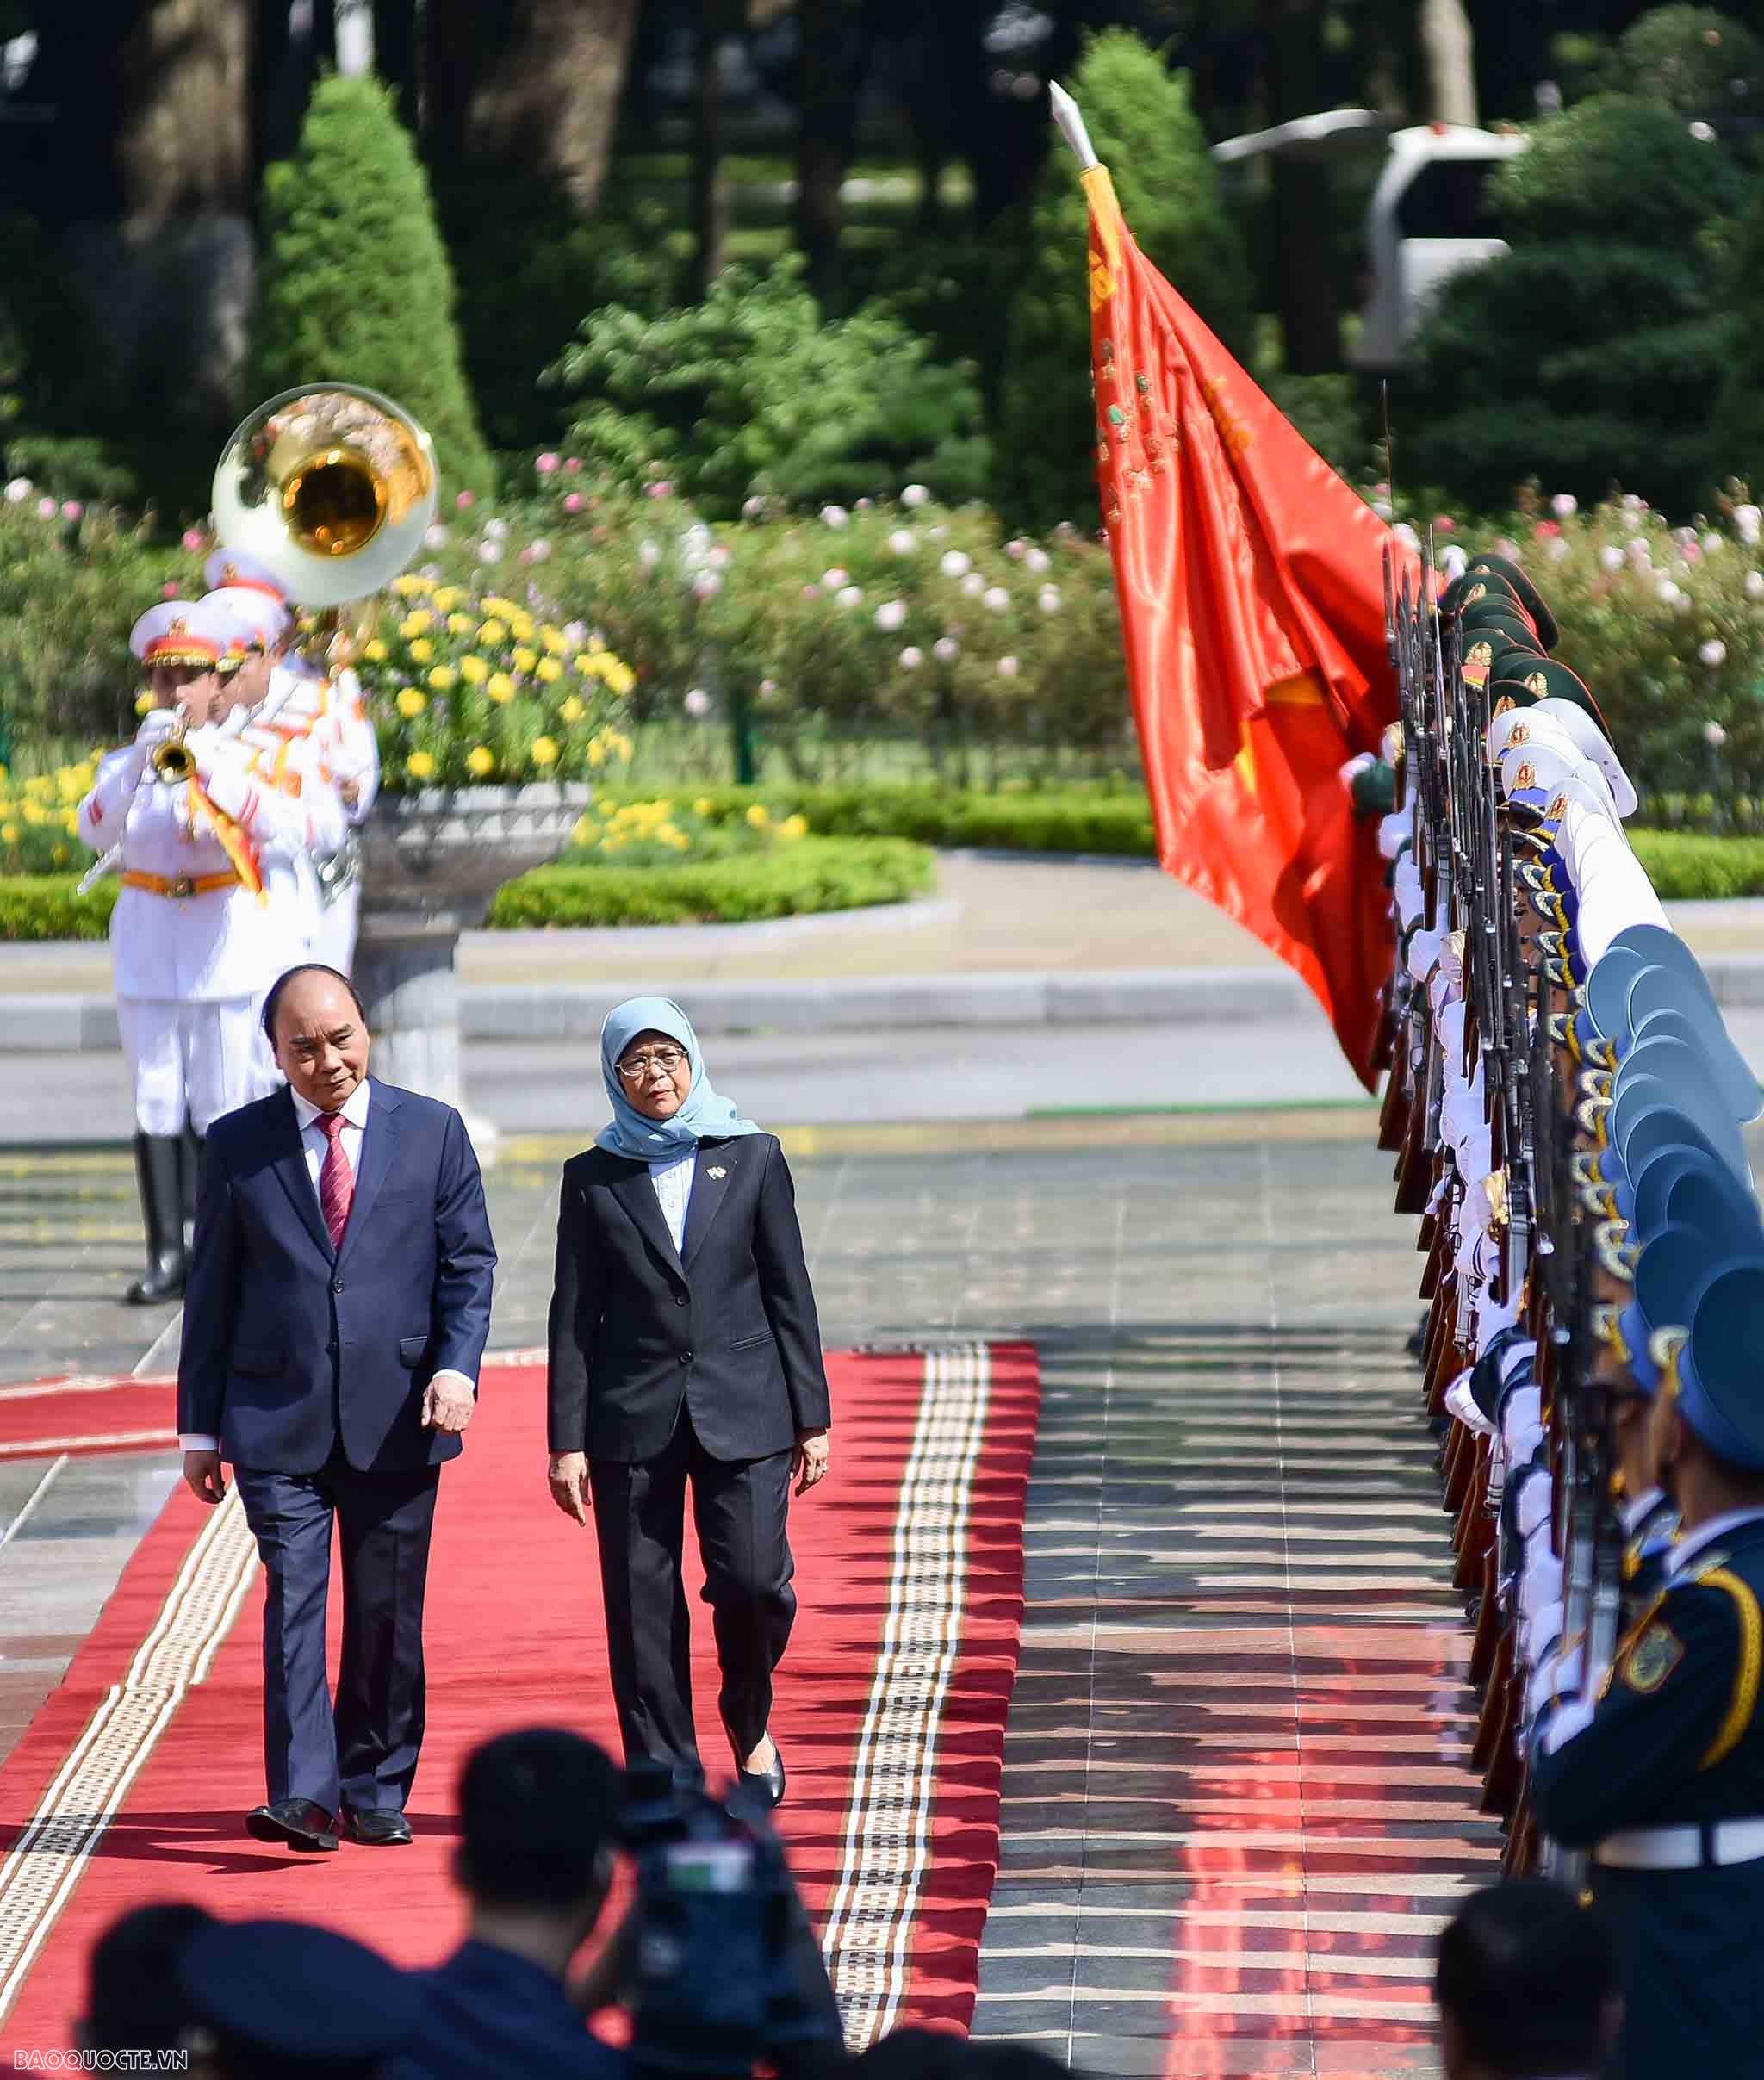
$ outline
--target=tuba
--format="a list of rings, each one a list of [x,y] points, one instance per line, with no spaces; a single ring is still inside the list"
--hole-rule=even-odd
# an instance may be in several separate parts
[[[438,479],[431,439],[425,429],[392,400],[371,390],[345,383],[325,383],[282,393],[258,407],[239,424],[223,450],[212,481],[214,534],[223,548],[253,556],[273,570],[290,600],[322,610],[375,593],[405,569],[419,550],[436,510]]]

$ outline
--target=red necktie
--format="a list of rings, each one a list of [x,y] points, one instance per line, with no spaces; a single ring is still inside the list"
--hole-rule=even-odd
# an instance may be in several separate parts
[[[317,1122],[329,1141],[319,1182],[321,1212],[334,1250],[339,1247],[348,1220],[354,1189],[355,1176],[340,1139],[345,1120],[340,1112],[320,1113]]]

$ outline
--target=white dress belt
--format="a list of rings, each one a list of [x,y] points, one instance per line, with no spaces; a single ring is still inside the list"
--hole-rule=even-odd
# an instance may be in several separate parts
[[[1592,1862],[1601,1866],[1642,1871],[1676,1871],[1730,1866],[1764,1858],[1764,1817],[1746,1817],[1710,1823],[1705,1826],[1686,1825],[1624,1830],[1604,1838],[1592,1851]]]

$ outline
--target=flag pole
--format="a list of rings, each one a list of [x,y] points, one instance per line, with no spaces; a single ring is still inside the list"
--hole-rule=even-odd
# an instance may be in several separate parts
[[[1081,172],[1090,171],[1101,164],[1093,146],[1078,106],[1073,98],[1056,82],[1049,82],[1049,90],[1053,117],[1062,135],[1078,159]]]

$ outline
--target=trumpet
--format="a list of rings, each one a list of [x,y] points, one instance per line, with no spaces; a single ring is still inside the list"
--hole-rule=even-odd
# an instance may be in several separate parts
[[[187,713],[180,708],[171,732],[154,747],[150,755],[150,761],[158,777],[168,784],[185,783],[193,777],[196,768],[195,759],[185,741],[189,724]]]

